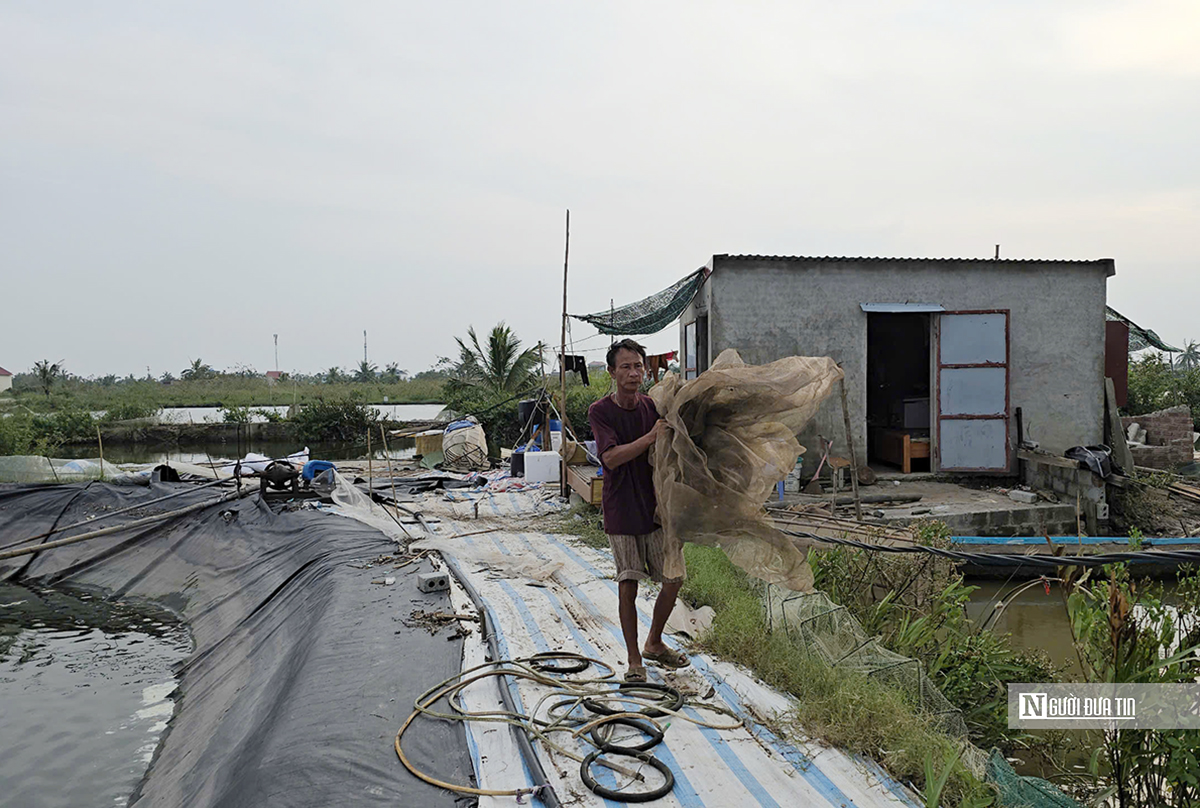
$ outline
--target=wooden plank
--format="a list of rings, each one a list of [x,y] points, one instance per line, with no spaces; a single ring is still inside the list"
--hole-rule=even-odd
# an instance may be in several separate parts
[[[590,465],[567,465],[566,470],[567,480],[572,489],[587,502],[595,506],[600,506],[602,499],[603,477],[597,476],[598,468]]]
[[[1105,377],[1105,394],[1106,410],[1110,435],[1110,445],[1113,451],[1113,458],[1116,462],[1127,474],[1133,473],[1135,465],[1132,453],[1127,443],[1125,432],[1119,414],[1113,378]]]
[[[1020,449],[1017,454],[1018,458],[1030,462],[1034,462],[1057,467],[1073,469],[1079,469],[1079,461],[1047,453],[1033,451],[1026,449]]]

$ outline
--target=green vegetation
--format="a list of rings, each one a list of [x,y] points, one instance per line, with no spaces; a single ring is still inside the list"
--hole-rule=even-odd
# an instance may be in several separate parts
[[[912,554],[865,553],[843,547],[810,552],[817,587],[858,619],[866,634],[877,637],[891,651],[918,660],[936,687],[961,712],[973,742],[985,749],[996,746],[1009,753],[1021,747],[1043,746],[1048,742],[1007,728],[1007,682],[1053,682],[1062,675],[1045,654],[1017,651],[1011,647],[1010,637],[985,630],[969,621],[965,607],[976,587],[968,586],[949,560],[928,553]],[[918,527],[918,542],[947,549],[950,544],[944,524],[930,521]],[[1042,754],[1053,754],[1053,750],[1040,748]]]
[[[1195,424],[1200,430],[1200,356],[1200,349],[1195,342],[1188,341],[1187,346],[1190,352],[1181,355],[1173,366],[1161,353],[1151,353],[1129,365],[1128,401],[1123,414],[1138,415],[1182,404],[1190,405]]]
[[[376,412],[359,396],[352,393],[347,396],[321,397],[305,405],[290,420],[298,437],[310,440],[352,442],[357,443],[366,442],[368,433],[378,424]]]
[[[1104,567],[1101,580],[1090,581],[1092,571],[1071,567],[1064,580],[1072,634],[1087,681],[1108,683],[1193,684],[1200,675],[1200,660],[1195,653],[1200,645],[1200,577],[1190,568],[1181,570],[1171,606],[1164,602],[1162,585],[1145,581],[1134,583],[1125,564]],[[1090,759],[1089,773],[1095,778],[1090,798],[1123,808],[1153,804],[1167,808],[1200,805],[1200,730],[1118,730],[1104,732],[1102,742]]]
[[[53,411],[71,407],[91,411],[122,411],[124,418],[145,417],[164,407],[246,407],[303,404],[318,398],[347,397],[354,392],[365,401],[380,403],[386,399],[390,403],[440,403],[443,397],[442,386],[444,374],[435,371],[412,379],[393,378],[386,373],[368,382],[354,382],[339,371],[334,382],[326,382],[327,374],[305,377],[288,377],[273,385],[268,384],[266,378],[253,372],[217,373],[204,364],[197,368],[194,363],[177,379],[166,382],[150,379],[105,377],[97,379],[85,379],[60,372],[46,387],[32,372],[14,376],[13,396],[17,403],[35,411]]]
[[[748,578],[720,550],[687,544],[685,551],[689,576],[681,595],[694,605],[710,605],[715,612],[712,630],[701,639],[703,649],[745,666],[770,685],[797,696],[798,702],[792,733],[817,738],[832,745],[876,759],[898,780],[910,780],[926,791],[926,797],[943,805],[982,806],[993,804],[993,790],[971,774],[958,759],[958,742],[940,731],[933,716],[923,715],[903,694],[854,671],[834,668],[807,654],[783,632],[769,629],[761,601]]]

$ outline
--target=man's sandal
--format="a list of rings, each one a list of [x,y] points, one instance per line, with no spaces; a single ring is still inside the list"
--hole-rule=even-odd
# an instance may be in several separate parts
[[[645,666],[630,666],[623,680],[628,683],[647,683],[647,674]]]
[[[663,652],[658,652],[642,651],[642,656],[644,660],[653,661],[667,668],[676,669],[690,665],[690,659],[688,655],[681,651],[669,648],[666,648]]]

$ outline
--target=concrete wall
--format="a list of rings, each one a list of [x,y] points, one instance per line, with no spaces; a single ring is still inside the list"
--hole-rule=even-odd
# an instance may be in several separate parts
[[[859,304],[907,302],[940,304],[948,310],[1010,309],[1010,409],[1023,408],[1026,436],[1038,441],[1044,450],[1059,453],[1074,445],[1099,443],[1102,438],[1106,279],[1114,271],[1111,259],[1085,262],[885,259],[786,259],[714,256],[711,275],[680,320],[680,330],[703,309],[708,312],[710,353],[715,358],[724,348],[736,348],[747,363],[762,364],[789,355],[829,355],[844,367],[856,449],[862,454],[866,440],[866,389],[867,317]],[[815,450],[817,432],[834,439],[837,454],[846,454],[840,400],[835,396],[826,401],[814,423],[800,439]],[[1010,425],[1010,439],[1016,441],[1015,425]]]
[[[10,390],[12,386],[12,376],[0,375],[0,392],[2,392]]]

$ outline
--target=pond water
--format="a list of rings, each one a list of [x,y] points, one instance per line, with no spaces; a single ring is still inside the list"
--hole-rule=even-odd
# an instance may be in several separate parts
[[[394,421],[436,420],[446,405],[436,403],[430,404],[406,404],[377,403],[369,405],[376,413],[378,417]],[[224,420],[221,407],[171,407],[162,409],[159,415],[159,421],[163,423],[218,423]],[[289,408],[285,406],[253,406],[250,410],[269,411],[285,416]],[[256,411],[251,416],[251,421],[264,422],[268,419]]]
[[[124,806],[146,770],[174,708],[171,695],[176,686],[172,668],[192,650],[187,628],[166,611],[150,607],[107,601],[81,593],[32,589],[0,582],[0,741],[5,749],[0,761],[3,804],[30,808],[70,806]]]
[[[182,446],[136,444],[104,445],[104,460],[118,464],[187,463],[205,466],[240,459],[251,451],[272,458],[282,458],[309,447],[310,458],[336,461],[366,459],[367,451],[363,444],[293,441],[243,441],[234,441]],[[386,456],[392,459],[405,459],[413,457],[416,443],[410,438],[389,438]],[[96,459],[98,447],[90,445],[61,446],[55,452],[55,456],[67,459],[79,458]],[[381,446],[373,445],[371,454],[375,459],[384,460],[386,455]]]

